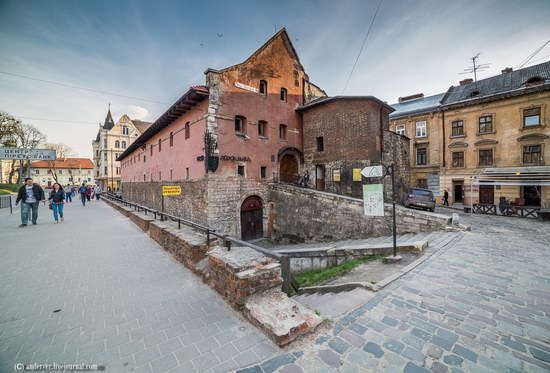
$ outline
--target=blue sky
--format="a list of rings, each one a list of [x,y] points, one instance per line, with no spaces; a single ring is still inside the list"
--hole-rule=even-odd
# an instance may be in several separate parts
[[[243,61],[282,27],[286,27],[310,79],[331,95],[373,95],[391,104],[400,97],[420,92],[427,94],[440,93],[470,75],[458,75],[471,64],[469,58],[481,52],[479,63],[491,63],[488,69],[479,73],[478,79],[498,74],[504,67],[515,67],[550,38],[550,0],[462,0],[457,1],[415,0],[384,0],[347,89],[343,90],[378,4],[379,0],[210,1],[68,0],[0,0],[0,109],[36,126],[47,135],[50,142],[64,142],[73,148],[76,155],[91,157],[91,143],[110,103],[115,121],[125,112],[133,118],[153,121],[192,85],[204,84],[204,71],[208,68],[223,68]],[[49,84],[6,74],[20,75],[143,99],[139,100]],[[550,60],[550,45],[546,45],[527,66]]]

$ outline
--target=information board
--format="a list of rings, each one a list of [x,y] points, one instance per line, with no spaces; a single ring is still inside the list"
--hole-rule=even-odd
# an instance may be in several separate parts
[[[364,213],[364,215],[369,216],[377,216],[384,217],[383,184],[367,184],[363,186]]]

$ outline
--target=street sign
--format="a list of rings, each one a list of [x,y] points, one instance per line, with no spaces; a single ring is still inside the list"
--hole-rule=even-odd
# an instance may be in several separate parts
[[[176,196],[181,195],[181,187],[179,186],[162,186],[162,195],[165,196]]]
[[[56,154],[55,150],[47,149],[37,149],[15,148],[0,148],[0,159],[19,160],[56,160]]]
[[[374,166],[366,167],[361,170],[361,174],[365,177],[382,177],[383,175],[382,167],[381,165],[379,166]]]
[[[367,184],[363,186],[364,213],[364,215],[369,216],[379,216],[383,217],[384,215],[383,185],[384,184]]]

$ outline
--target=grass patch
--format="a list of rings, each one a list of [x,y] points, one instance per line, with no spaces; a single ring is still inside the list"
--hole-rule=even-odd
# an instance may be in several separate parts
[[[0,195],[7,195],[12,193],[11,191],[3,189],[0,189]]]
[[[14,184],[0,183],[0,190],[3,190],[16,193],[19,190],[20,186],[19,184]]]
[[[363,258],[350,260],[333,267],[309,271],[297,274],[294,274],[295,279],[297,280],[301,287],[305,287],[314,286],[335,278],[339,277],[349,272],[359,265],[385,258],[381,255],[376,256],[370,256]]]

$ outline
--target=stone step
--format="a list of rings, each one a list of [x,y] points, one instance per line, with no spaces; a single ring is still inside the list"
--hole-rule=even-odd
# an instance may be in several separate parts
[[[294,297],[296,301],[310,308],[311,310],[318,311],[322,317],[335,318],[348,312],[367,302],[376,295],[376,293],[362,288],[357,288],[348,292],[317,294],[305,294]]]
[[[300,336],[313,332],[323,323],[323,319],[312,310],[299,303],[293,298],[289,298],[284,293],[277,289],[272,289],[265,292],[256,294],[248,298],[243,310],[244,314],[248,320],[261,329],[279,346],[285,346]]]

